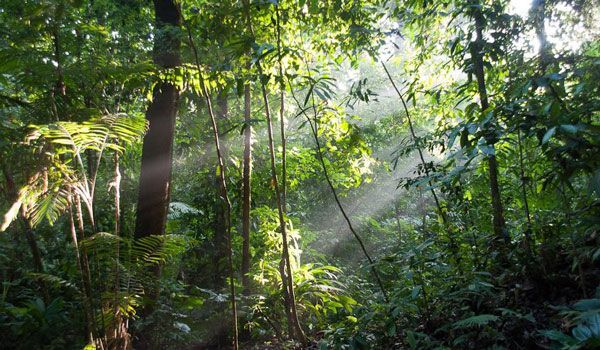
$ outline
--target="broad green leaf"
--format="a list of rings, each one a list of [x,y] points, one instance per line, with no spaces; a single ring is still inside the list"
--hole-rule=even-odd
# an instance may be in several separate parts
[[[545,133],[542,139],[542,144],[546,144],[555,133],[556,131],[556,127],[552,127]]]

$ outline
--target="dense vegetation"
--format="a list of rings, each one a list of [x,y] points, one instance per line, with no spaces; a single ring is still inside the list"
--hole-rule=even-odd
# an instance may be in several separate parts
[[[0,4],[0,210],[4,216],[0,223],[0,349],[591,349],[600,347],[600,4],[598,0],[278,0],[211,0],[3,0]]]

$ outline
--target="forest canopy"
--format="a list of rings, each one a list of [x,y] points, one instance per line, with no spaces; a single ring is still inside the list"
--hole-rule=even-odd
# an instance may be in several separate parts
[[[600,349],[600,0],[592,0],[34,0],[2,0],[0,12],[0,349],[341,349]]]

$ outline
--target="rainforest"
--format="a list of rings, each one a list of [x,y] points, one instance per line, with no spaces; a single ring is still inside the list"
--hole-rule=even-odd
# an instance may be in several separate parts
[[[0,350],[313,349],[317,350],[406,349],[600,349],[600,0],[0,0]]]

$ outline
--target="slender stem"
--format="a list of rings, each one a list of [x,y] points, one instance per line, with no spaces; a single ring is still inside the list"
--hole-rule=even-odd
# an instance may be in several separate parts
[[[89,344],[94,343],[94,336],[97,327],[96,320],[94,316],[93,307],[91,300],[91,291],[88,266],[80,251],[74,217],[72,205],[72,195],[69,193],[68,201],[69,203],[68,207],[71,238],[75,249],[77,267],[80,274],[83,293],[83,304],[86,317],[86,337]]]
[[[183,22],[187,30],[189,42],[193,52],[202,94],[205,98],[212,128],[214,141],[217,157],[221,185],[222,191],[221,195],[225,205],[226,236],[228,255],[229,275],[230,295],[232,311],[233,349],[237,350],[239,346],[238,343],[238,335],[237,312],[235,282],[233,267],[233,256],[231,240],[231,203],[229,199],[225,173],[225,168],[220,144],[218,128],[209,92],[205,84],[200,64],[198,52],[193,39],[190,27],[182,16]]]
[[[530,238],[532,223],[531,218],[528,201],[524,163],[523,151],[521,134],[520,129],[517,129],[517,137],[519,156],[519,162],[521,185],[522,194],[524,205],[524,210],[526,215],[527,223],[527,228],[525,234],[526,241],[529,247],[531,236]]]
[[[430,172],[424,157],[424,155],[420,145],[419,145],[418,140],[413,123],[412,118],[404,98],[391,75],[385,63],[380,59],[383,68],[389,80],[397,94],[403,106],[411,135],[414,143],[417,149],[418,153],[423,169],[428,180],[429,189],[434,199],[438,213],[440,216],[447,232],[450,243],[452,249],[452,253],[457,264],[459,264],[461,260],[458,251],[458,246],[453,236],[453,233],[448,219],[446,213],[443,209],[432,182],[430,178]]]
[[[286,192],[287,184],[286,157],[286,147],[285,124],[284,116],[285,106],[285,87],[283,71],[282,56],[281,30],[280,19],[279,4],[275,6],[276,20],[277,48],[279,77],[280,79],[280,107],[279,111],[280,123],[280,130],[282,150],[282,177],[281,184],[282,204],[285,213],[287,210]]]
[[[364,255],[369,262],[370,268],[383,295],[385,301],[388,302],[389,300],[386,289],[384,287],[381,279],[375,267],[374,262],[367,250],[362,239],[353,227],[352,223],[345,210],[340,200],[330,177],[321,148],[321,145],[318,136],[318,123],[317,118],[318,114],[314,99],[312,96],[312,105],[314,120],[314,125],[310,118],[306,112],[306,109],[302,108],[292,89],[292,96],[305,116],[310,127],[315,141],[316,147],[317,157],[321,165],[325,179],[334,197],[336,203],[351,232],[358,243]]]
[[[287,168],[286,164],[287,160],[286,149],[285,122],[284,118],[285,106],[285,88],[282,62],[280,17],[279,6],[275,5],[276,21],[277,53],[278,68],[280,83],[280,106],[279,110],[280,128],[280,135],[282,148],[281,163],[282,168],[281,175],[281,204],[284,213],[287,213]],[[285,303],[290,309],[291,313],[291,304],[289,298],[290,293],[288,288],[292,288],[287,283],[283,283]],[[282,255],[279,268],[281,276],[285,276],[285,260],[290,258]],[[293,334],[294,322],[288,323],[289,334]]]
[[[121,331],[122,318],[120,314],[119,300],[120,284],[120,275],[119,271],[120,257],[120,192],[121,174],[119,164],[119,152],[114,152],[114,178],[113,182],[114,194],[114,206],[115,204],[114,218],[115,222],[114,233],[117,239],[115,243],[115,269],[114,302],[115,318],[114,322],[115,326],[115,339],[120,339]]]
[[[291,336],[303,344],[307,343],[306,337],[300,325],[297,314],[293,284],[293,275],[289,255],[287,231],[284,211],[282,203],[281,192],[277,177],[273,137],[273,131],[267,90],[266,85],[261,78],[261,87],[264,103],[268,129],[268,143],[270,156],[272,179],[275,191],[280,227],[282,238],[282,255],[285,262],[285,266],[287,270],[287,276],[282,276],[282,283],[287,283],[287,289],[289,296],[289,301],[290,313],[287,319],[293,324],[296,334],[291,334]],[[244,0],[248,25],[252,36],[254,37],[254,33],[252,26],[250,12],[250,5],[248,0]],[[257,60],[256,65],[260,78],[264,75],[262,68],[261,62]]]
[[[248,275],[250,268],[250,221],[251,199],[252,153],[252,127],[250,123],[251,115],[251,91],[250,84],[247,80],[244,86],[244,149],[243,154],[242,205],[242,234],[243,238],[242,255],[242,266],[241,266],[243,293],[247,295],[250,293],[250,278]],[[248,62],[246,67],[249,71],[250,66],[250,62]]]

